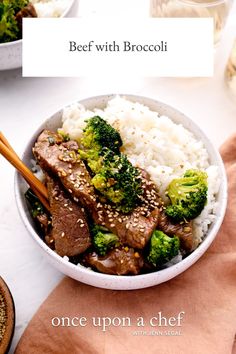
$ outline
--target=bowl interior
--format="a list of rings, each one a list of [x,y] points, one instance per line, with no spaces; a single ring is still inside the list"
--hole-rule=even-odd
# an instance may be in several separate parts
[[[64,273],[76,279],[92,285],[114,289],[134,289],[141,288],[161,283],[172,278],[186,269],[192,264],[197,261],[210,245],[217,233],[222,222],[225,213],[227,198],[227,184],[224,166],[221,158],[217,150],[215,149],[206,136],[197,125],[184,115],[175,109],[167,105],[152,99],[144,97],[131,95],[121,95],[134,102],[138,102],[146,105],[152,110],[156,111],[161,115],[165,115],[169,117],[176,123],[180,123],[186,128],[193,132],[196,138],[202,140],[208,152],[210,163],[219,166],[221,185],[219,192],[216,198],[218,203],[216,211],[217,218],[210,226],[207,235],[199,247],[181,262],[166,269],[152,273],[134,276],[121,276],[123,277],[102,274],[94,272],[82,266],[76,266],[66,261],[48,248],[38,235],[33,221],[28,210],[24,196],[25,191],[28,187],[23,179],[20,175],[16,175],[15,185],[16,199],[19,211],[25,225],[33,237],[41,247],[49,256],[49,260]],[[23,156],[23,161],[27,166],[31,166],[31,160],[33,157],[31,149],[38,136],[43,129],[55,130],[61,126],[62,109],[60,110],[43,123],[34,134],[26,146]],[[116,95],[105,95],[90,98],[78,101],[91,111],[95,108],[104,108],[109,100]]]

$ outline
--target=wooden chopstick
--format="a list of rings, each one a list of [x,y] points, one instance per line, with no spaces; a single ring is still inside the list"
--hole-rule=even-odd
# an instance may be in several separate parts
[[[4,133],[0,132],[0,141],[2,141],[11,151],[15,153],[12,147],[6,138],[3,134]]]
[[[49,212],[50,208],[48,201],[48,195],[46,187],[38,180],[35,176],[24,164],[20,159],[8,141],[5,137],[1,131],[0,133],[0,153],[18,170],[28,183],[33,191],[47,210],[48,210]]]
[[[47,191],[45,187],[34,175],[23,163],[19,158],[7,140],[1,132],[0,135],[0,151],[5,158],[19,171],[26,180],[30,186],[30,187],[48,211],[50,208],[47,199]]]

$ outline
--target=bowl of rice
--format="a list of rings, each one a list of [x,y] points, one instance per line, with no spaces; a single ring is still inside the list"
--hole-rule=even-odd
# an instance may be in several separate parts
[[[75,8],[78,4],[78,0],[31,0],[28,2],[33,8],[34,17],[37,15],[38,18],[47,17],[47,18],[54,17],[69,17],[73,15]],[[0,70],[7,70],[14,69],[18,68],[22,66],[22,39],[11,39],[5,40],[1,43],[1,37],[2,33],[0,33]],[[3,30],[5,25],[5,20],[4,16],[0,17],[0,25],[2,24]],[[33,17],[26,12],[23,17]],[[5,10],[9,12],[11,11],[10,7],[9,10]],[[7,38],[11,38],[7,34]],[[19,34],[17,38],[21,38]],[[32,12],[32,7],[29,12]],[[16,25],[13,23],[11,24],[14,26]],[[9,21],[8,17],[7,19],[8,23]]]
[[[80,263],[76,264],[70,261],[69,257],[59,255],[49,247],[40,236],[30,213],[25,198],[25,193],[28,187],[20,175],[16,173],[15,184],[15,193],[18,210],[27,229],[47,258],[55,267],[63,273],[77,280],[93,286],[110,289],[121,290],[139,289],[159,284],[169,280],[183,272],[196,262],[206,251],[215,238],[224,218],[227,201],[227,181],[224,166],[219,153],[199,127],[189,118],[170,106],[153,99],[140,96],[120,94],[122,95],[104,95],[85,99],[67,106],[53,115],[41,125],[29,140],[24,150],[22,159],[27,166],[32,167],[32,148],[40,133],[45,129],[53,131],[61,130],[74,140],[80,141],[87,119],[93,116],[100,116],[113,127],[118,130],[123,142],[122,151],[133,165],[145,170],[157,187],[160,195],[164,202],[168,204],[168,198],[166,194],[166,190],[171,181],[176,178],[180,178],[187,169],[198,169],[206,173],[208,187],[206,204],[200,215],[193,220],[193,247],[187,256],[179,254],[164,265],[161,269],[143,274],[133,275],[113,275],[100,273]],[[39,177],[41,170],[37,171],[33,166],[34,170]]]

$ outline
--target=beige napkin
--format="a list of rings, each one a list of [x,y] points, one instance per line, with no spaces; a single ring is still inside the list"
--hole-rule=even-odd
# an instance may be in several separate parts
[[[221,150],[227,171],[229,184],[229,196],[228,207],[225,219],[217,238],[204,256],[194,265],[182,274],[170,281],[151,288],[134,291],[113,291],[94,288],[75,281],[69,278],[65,278],[42,305],[29,324],[20,341],[16,350],[16,354],[53,353],[67,354],[72,353],[90,354],[113,353],[122,354],[126,353],[171,354],[236,354],[236,348],[234,344],[236,329],[236,134],[225,143]],[[88,325],[73,327],[52,326],[53,317],[61,318],[65,317],[74,318],[86,317]],[[99,319],[106,317],[106,323],[113,319],[117,325],[119,318],[129,317],[131,321],[131,326],[109,326],[103,332],[101,327],[93,326],[92,317]],[[175,326],[159,327],[152,327],[149,323],[150,319],[158,316],[159,312]],[[137,320],[142,316],[144,320],[145,327],[137,327]],[[177,327],[177,319],[180,312],[183,318]],[[58,324],[59,319],[54,319],[54,325]],[[176,317],[176,322],[172,321],[170,317]],[[79,324],[75,318],[74,323]],[[163,319],[161,324],[165,324]]]

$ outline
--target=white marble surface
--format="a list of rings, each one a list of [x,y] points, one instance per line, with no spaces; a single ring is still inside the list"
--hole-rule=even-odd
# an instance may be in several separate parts
[[[223,72],[233,38],[236,34],[236,5],[223,37],[222,41],[216,51],[216,69],[214,78],[204,79],[160,79],[140,78],[132,79],[120,77],[119,81],[104,76],[104,80],[98,82],[92,79],[68,78],[62,79],[50,78],[40,79],[34,78],[30,79],[21,77],[21,70],[0,72],[0,128],[8,138],[17,152],[21,153],[28,138],[40,123],[52,113],[72,101],[94,95],[108,93],[131,93],[149,96],[169,104],[180,110],[197,122],[207,134],[216,146],[220,146],[227,137],[236,130],[236,97],[230,96],[223,79]],[[40,305],[63,276],[48,264],[25,229],[19,217],[15,203],[13,185],[14,169],[0,156],[0,274],[7,282],[13,294],[16,307],[16,329],[12,347],[10,352],[12,353],[25,327]],[[109,11],[117,10],[121,15],[124,11],[132,13],[136,3],[135,12],[143,13],[148,10],[147,0],[126,0],[114,1],[111,7],[111,0],[80,0],[79,16],[95,15],[102,12],[110,4]]]

